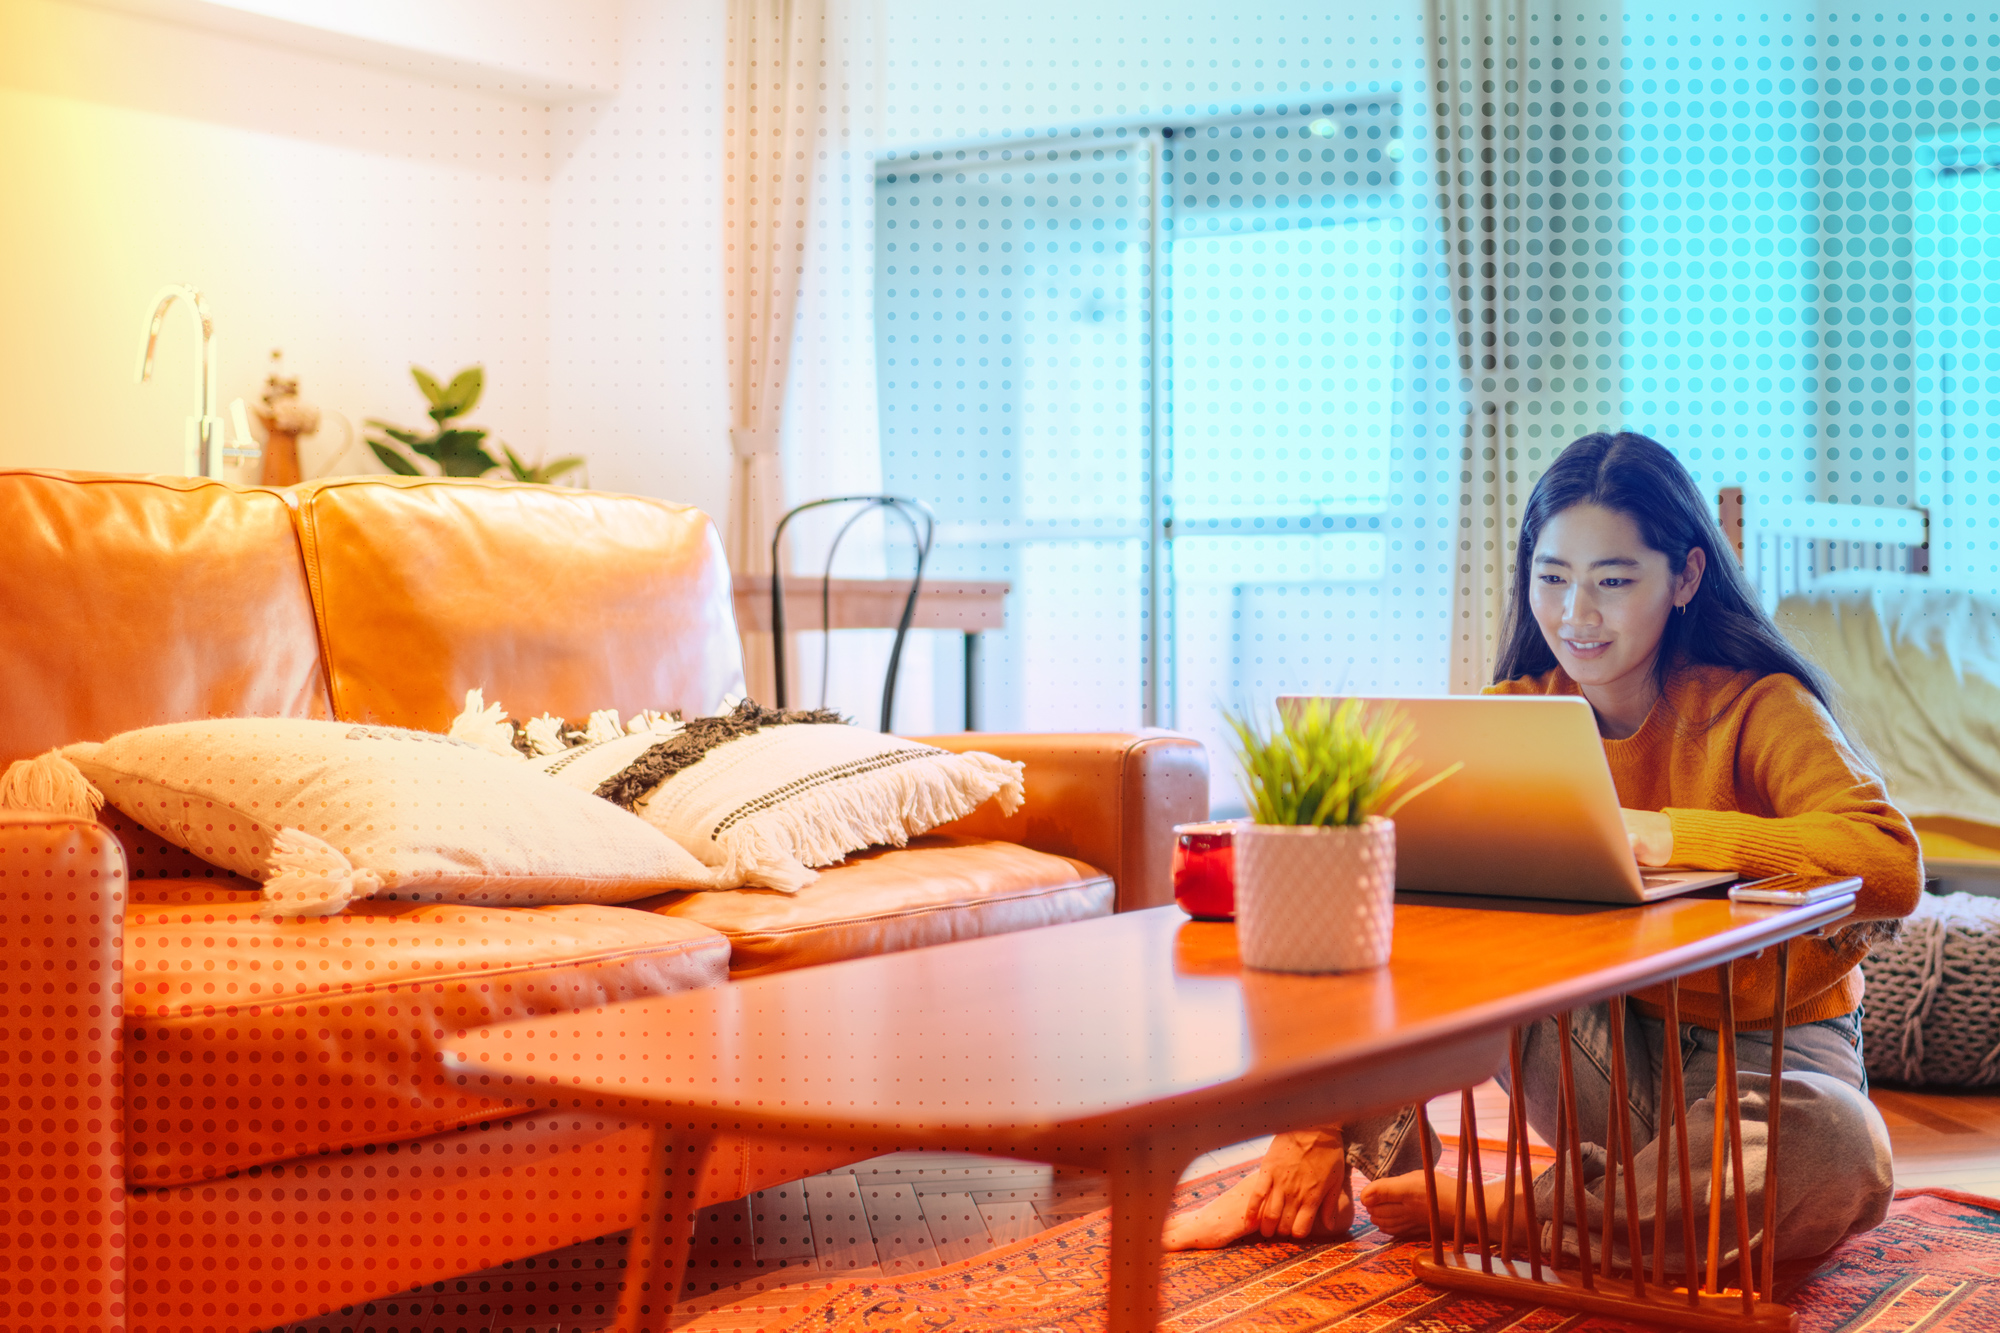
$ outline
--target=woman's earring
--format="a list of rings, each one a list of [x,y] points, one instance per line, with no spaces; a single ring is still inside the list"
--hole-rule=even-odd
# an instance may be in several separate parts
[[[1678,607],[1680,614],[1684,617],[1687,613],[1689,605],[1688,603],[1681,603]]]

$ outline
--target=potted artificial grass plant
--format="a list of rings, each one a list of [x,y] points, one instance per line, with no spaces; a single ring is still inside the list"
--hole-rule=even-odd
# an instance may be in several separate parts
[[[1456,770],[1456,764],[1411,787],[1418,763],[1406,753],[1413,738],[1410,723],[1392,706],[1349,700],[1303,699],[1284,711],[1274,727],[1249,716],[1228,714],[1250,821],[1237,827],[1234,838],[1238,940],[1242,963],[1253,968],[1295,972],[1343,971],[1380,966],[1390,957],[1396,843],[1392,816],[1401,806]]]

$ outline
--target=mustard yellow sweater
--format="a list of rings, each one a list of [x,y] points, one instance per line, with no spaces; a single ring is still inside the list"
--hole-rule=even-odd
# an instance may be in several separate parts
[[[1882,782],[1853,751],[1824,707],[1795,678],[1689,665],[1676,671],[1641,729],[1631,737],[1603,742],[1620,802],[1627,808],[1666,812],[1672,823],[1674,864],[1707,869],[1733,869],[1748,877],[1797,872],[1862,876],[1854,920],[1898,918],[1914,910],[1924,885],[1918,843],[1908,820],[1888,800]],[[1862,1002],[1864,943],[1842,945],[1809,938],[1794,943],[1788,983],[1787,1023],[1810,1022],[1847,1014]],[[1739,1029],[1769,1027],[1775,1006],[1776,958],[1770,952],[1737,962],[1734,988]],[[1715,974],[1709,969],[1681,980],[1683,1020],[1713,1028],[1721,1021]],[[1579,687],[1558,667],[1540,676],[1519,678],[1490,687],[1493,694],[1580,694]],[[1664,987],[1638,995],[1642,1009],[1657,1016],[1663,1011]]]

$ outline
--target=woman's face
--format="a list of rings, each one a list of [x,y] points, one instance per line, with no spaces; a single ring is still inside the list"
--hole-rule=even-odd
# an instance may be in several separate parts
[[[1625,514],[1586,502],[1562,511],[1544,525],[1533,550],[1530,574],[1531,603],[1536,622],[1561,667],[1583,687],[1608,687],[1650,670],[1670,615],[1694,595],[1705,563],[1700,547],[1690,551],[1686,569],[1678,579],[1671,573],[1666,556],[1645,546],[1635,523]]]

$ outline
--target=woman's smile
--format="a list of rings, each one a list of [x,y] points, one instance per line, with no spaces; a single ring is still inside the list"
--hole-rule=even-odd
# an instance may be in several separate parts
[[[1629,736],[1643,724],[1657,691],[1653,670],[1670,614],[1695,591],[1702,567],[1700,554],[1691,554],[1688,571],[1676,578],[1663,554],[1648,547],[1629,515],[1592,503],[1579,503],[1554,515],[1540,530],[1532,554],[1529,604],[1544,638],[1560,664],[1592,703],[1606,736]]]

